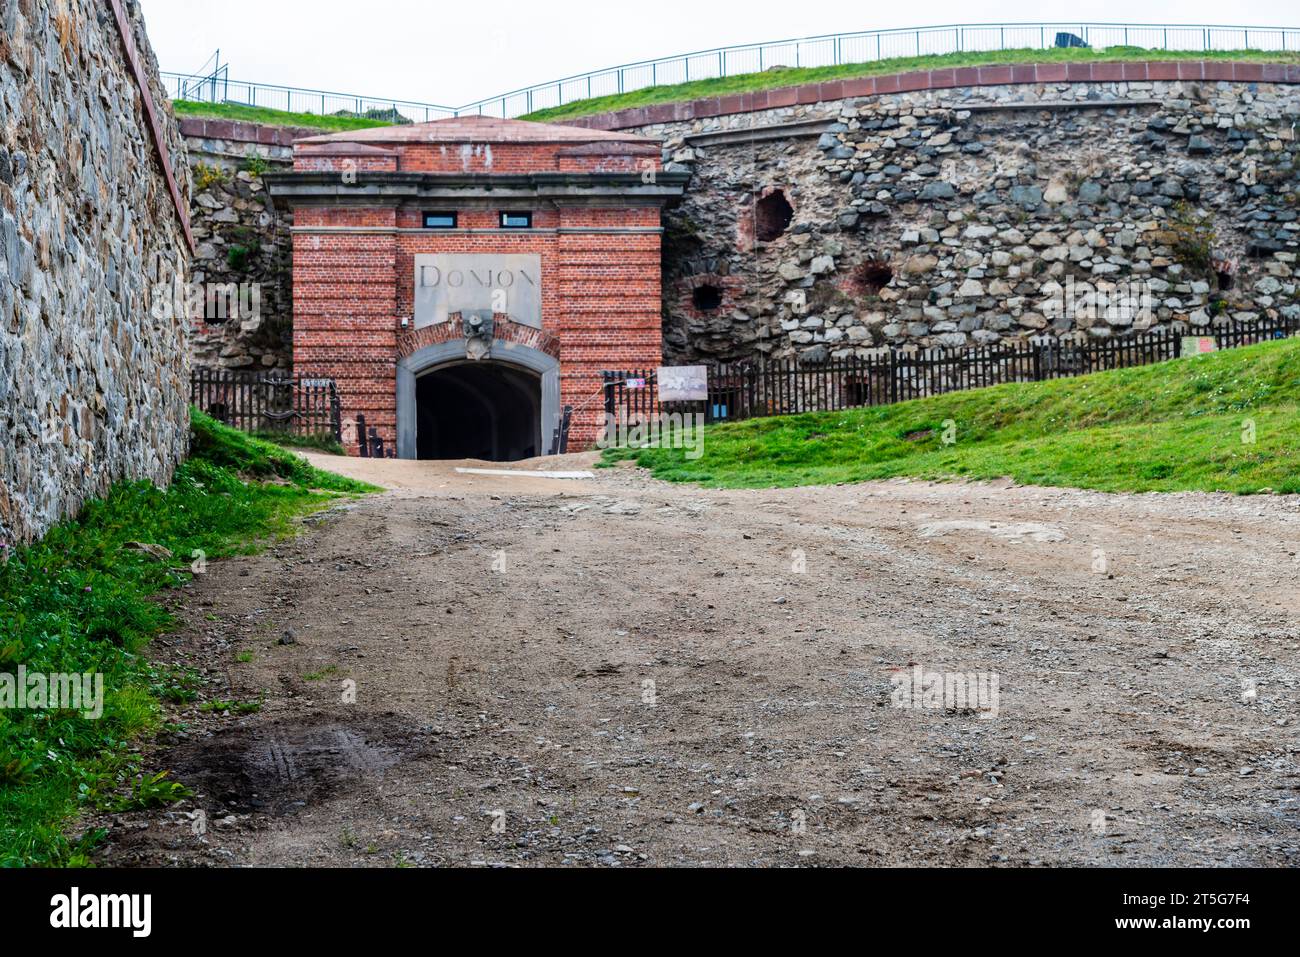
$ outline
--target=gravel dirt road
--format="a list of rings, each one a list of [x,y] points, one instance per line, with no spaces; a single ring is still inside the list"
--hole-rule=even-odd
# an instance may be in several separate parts
[[[148,750],[146,767],[170,770],[196,794],[181,806],[109,817],[103,864],[256,865],[1294,865],[1300,862],[1300,585],[1300,503],[1295,498],[1110,494],[992,484],[883,483],[770,491],[715,491],[657,483],[631,467],[596,471],[592,479],[468,475],[447,464],[313,458],[317,463],[391,488],[311,518],[303,535],[256,556],[216,563],[175,600],[184,627],[156,644],[158,660],[204,673],[204,698],[262,703],[256,714],[202,712],[197,701],[171,716],[187,728]],[[949,693],[904,697],[917,672],[948,677]],[[984,697],[960,697],[955,677],[969,675]],[[595,459],[571,455],[546,467],[574,469]]]

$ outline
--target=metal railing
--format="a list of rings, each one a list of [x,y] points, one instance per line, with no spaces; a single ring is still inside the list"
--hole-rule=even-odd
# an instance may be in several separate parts
[[[165,72],[160,75],[171,99],[257,107],[297,113],[325,116],[331,115],[366,118],[395,123],[424,122],[459,115],[455,108],[428,103],[267,84],[235,81],[229,80],[228,65],[217,71],[203,76]]]
[[[707,422],[734,421],[758,417],[832,411],[888,404],[995,385],[1075,377],[1101,371],[1147,365],[1178,358],[1184,354],[1184,338],[1213,338],[1218,349],[1228,349],[1300,334],[1300,320],[1282,318],[1270,321],[1219,320],[1207,327],[1182,327],[1101,339],[1036,339],[1028,342],[956,349],[883,349],[868,357],[848,357],[810,365],[795,359],[764,359],[731,363],[708,363],[708,400],[695,403],[660,403],[656,369],[603,371],[605,412],[621,422],[672,412],[700,411]]]
[[[1022,49],[1050,49],[1058,46],[1058,34],[1072,35],[1091,47],[1130,46],[1162,51],[1195,52],[1250,50],[1300,52],[1300,27],[1047,22],[1039,23],[961,24],[843,33],[716,48],[626,64],[562,78],[481,99],[459,107],[266,84],[230,81],[225,67],[212,76],[163,73],[163,79],[173,98],[252,105],[294,112],[359,116],[401,122],[420,122],[460,115],[520,116],[578,101],[654,87],[770,70],[777,68],[827,67],[912,57]]]
[[[248,433],[280,433],[342,441],[342,427],[340,397],[334,379],[201,367],[194,367],[191,372],[190,400],[193,405],[224,424]]]

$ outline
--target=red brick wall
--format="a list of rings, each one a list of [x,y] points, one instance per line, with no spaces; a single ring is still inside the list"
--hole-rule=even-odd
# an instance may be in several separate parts
[[[353,422],[358,413],[365,413],[367,424],[377,426],[387,442],[395,437],[395,357],[398,327],[396,317],[395,235],[311,232],[311,226],[393,226],[394,209],[327,209],[299,208],[297,230],[293,252],[294,310],[294,365],[298,374],[334,378],[338,384],[345,422]],[[356,451],[355,437],[351,438],[352,451]]]
[[[396,440],[396,361],[427,342],[400,326],[403,316],[413,319],[414,257],[421,254],[458,253],[538,254],[542,264],[542,329],[557,343],[561,369],[561,401],[576,408],[570,447],[583,448],[595,441],[603,423],[600,371],[655,366],[661,361],[660,236],[656,233],[555,233],[554,228],[604,230],[632,227],[655,229],[661,224],[658,207],[537,209],[532,231],[471,233],[430,231],[369,234],[328,232],[336,227],[420,228],[423,209],[302,208],[296,209],[294,251],[294,359],[297,373],[333,377],[339,385],[345,424],[362,412],[388,444]],[[496,210],[459,210],[461,228],[492,229],[498,225]],[[356,452],[355,436],[344,430],[351,451]]]
[[[338,171],[369,172],[397,172],[398,162],[397,157],[380,157],[360,155],[355,156],[335,155],[318,155],[300,152],[295,154],[294,167],[295,172]]]

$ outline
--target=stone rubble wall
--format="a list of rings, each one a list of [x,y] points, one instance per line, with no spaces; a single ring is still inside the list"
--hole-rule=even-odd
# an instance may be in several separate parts
[[[156,318],[152,307],[154,286],[187,275],[189,250],[110,3],[105,0],[0,0],[0,543],[28,542],[124,478],[166,484],[188,448],[188,353],[184,317]],[[178,130],[172,120],[136,2],[121,0],[149,85],[179,192],[187,197],[190,179]]]
[[[962,347],[1058,336],[1106,337],[1182,324],[1205,329],[1218,318],[1300,317],[1295,264],[1300,245],[1300,149],[1294,128],[1300,111],[1300,86],[1283,83],[1164,80],[1143,82],[1066,82],[960,87],[836,100],[629,128],[664,141],[666,168],[693,172],[684,202],[666,218],[664,300],[665,358],[681,362],[771,355],[815,362],[893,347]],[[779,189],[794,210],[788,230],[770,242],[755,238],[755,204]],[[751,134],[774,125],[790,131],[769,140]],[[702,284],[717,297],[696,297]],[[1137,288],[1145,299],[1123,302]]]
[[[195,365],[249,371],[290,373],[292,369],[292,212],[277,210],[263,184],[262,174],[293,169],[293,140],[320,132],[233,122],[185,118],[181,122],[195,184],[190,215],[196,242],[192,278],[194,284],[257,284],[258,307],[256,316],[220,316],[211,311],[193,325],[191,352]]]

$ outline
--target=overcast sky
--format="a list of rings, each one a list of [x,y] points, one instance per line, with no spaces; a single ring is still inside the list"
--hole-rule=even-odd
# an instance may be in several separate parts
[[[189,73],[201,67],[219,47],[232,79],[455,105],[563,76],[629,62],[720,46],[829,33],[962,22],[1037,21],[1069,17],[1095,22],[1218,23],[1300,27],[1295,0],[1247,0],[1243,2],[1094,0],[1084,4],[1047,4],[1025,0],[971,3],[936,0],[923,6],[866,4],[858,0],[750,0],[746,3],[691,0],[592,3],[573,0],[485,0],[449,3],[442,0],[160,0],[141,0],[151,40],[163,70]]]

